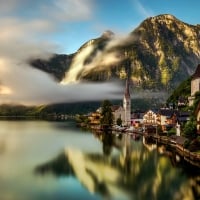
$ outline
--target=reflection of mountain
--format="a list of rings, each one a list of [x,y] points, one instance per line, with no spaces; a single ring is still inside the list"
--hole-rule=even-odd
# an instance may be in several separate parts
[[[136,143],[135,141],[131,140],[129,136],[125,135],[120,138],[112,135],[112,143],[119,149],[113,148],[109,155],[104,155],[97,153],[85,153],[78,149],[67,148],[67,149],[55,159],[36,168],[36,173],[40,174],[53,173],[56,177],[65,176],[73,176],[92,193],[96,193],[100,194],[104,197],[109,197],[112,199],[168,199],[194,199],[199,196],[198,190],[196,188],[196,194],[193,193],[194,185],[200,187],[197,183],[197,179],[193,179],[192,181],[187,181],[186,177],[180,173],[182,172],[172,167],[168,159],[162,156],[157,155],[156,151],[149,152],[140,142]]]

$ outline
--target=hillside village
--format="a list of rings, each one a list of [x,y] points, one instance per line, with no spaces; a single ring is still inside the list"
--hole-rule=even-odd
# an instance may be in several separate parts
[[[131,96],[129,90],[129,81],[127,78],[123,99],[123,106],[119,105],[112,105],[111,108],[113,116],[113,123],[112,130],[126,131],[137,130],[139,129],[148,134],[153,134],[157,133],[161,135],[168,135],[166,136],[174,135],[179,137],[184,136],[183,131],[185,124],[190,122],[191,118],[191,115],[193,115],[192,111],[185,108],[191,108],[194,104],[195,100],[195,96],[200,90],[200,65],[198,65],[195,72],[191,78],[191,95],[187,99],[180,97],[177,102],[176,107],[173,102],[167,106],[154,110],[141,111],[137,110],[131,113]],[[100,124],[101,116],[101,107],[94,112],[90,113],[87,117],[91,128],[96,128],[100,127],[101,123]],[[192,118],[195,122],[196,129],[195,134],[200,134],[200,103],[199,101],[194,111],[194,115]],[[186,142],[184,139],[182,143]]]

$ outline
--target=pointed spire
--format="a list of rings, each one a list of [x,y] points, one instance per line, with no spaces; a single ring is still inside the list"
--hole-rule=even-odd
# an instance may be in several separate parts
[[[129,79],[127,77],[126,83],[125,94],[124,94],[126,98],[127,96],[129,98],[130,97],[129,86]]]

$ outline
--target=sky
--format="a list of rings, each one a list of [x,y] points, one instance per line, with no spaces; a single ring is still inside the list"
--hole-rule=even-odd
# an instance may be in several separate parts
[[[68,101],[79,97],[72,85],[62,86],[56,82],[46,74],[37,70],[30,68],[27,64],[27,60],[35,57],[48,58],[51,53],[70,54],[76,52],[81,45],[91,39],[99,37],[104,31],[109,30],[113,31],[117,35],[126,35],[136,28],[144,19],[161,14],[170,14],[187,23],[195,25],[200,23],[200,16],[199,11],[200,5],[200,1],[196,0],[101,0],[9,0],[0,0],[0,95],[0,103],[13,103],[38,104],[47,102],[62,101]],[[119,92],[115,84],[104,87],[96,85],[95,87],[102,90],[103,97],[111,97],[111,91],[115,94]],[[83,91],[87,91],[88,87],[92,87],[90,91],[95,91],[93,85],[87,85]],[[89,98],[97,97],[96,92],[92,93]],[[52,92],[53,89],[57,93]]]
[[[49,43],[56,46],[59,53],[64,53],[66,54],[73,53],[85,42],[93,38],[99,37],[105,30],[111,30],[117,34],[127,34],[139,25],[142,21],[148,17],[155,16],[161,14],[171,14],[183,21],[194,25],[200,23],[200,15],[199,13],[200,1],[196,0],[33,0],[0,0],[1,5],[0,8],[0,17],[1,25],[4,21],[7,25],[11,24],[15,26],[15,31],[23,32],[28,37],[33,40],[40,40],[45,43]],[[8,20],[13,20],[9,24]]]

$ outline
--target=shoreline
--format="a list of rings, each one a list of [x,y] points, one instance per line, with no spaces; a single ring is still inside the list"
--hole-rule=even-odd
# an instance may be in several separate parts
[[[143,137],[151,138],[155,141],[164,145],[170,146],[173,150],[174,149],[179,156],[183,157],[184,160],[197,167],[200,168],[200,153],[194,152],[189,151],[188,149],[184,148],[182,144],[177,143],[177,141],[170,138],[166,136],[147,135],[142,134],[145,136]]]
[[[180,156],[187,162],[194,166],[199,168],[200,170],[200,153],[190,151],[183,146],[184,142],[187,139],[181,136],[175,136],[172,138],[173,137],[155,135],[153,134],[148,134],[141,131],[136,130],[132,131],[128,130],[123,130],[111,129],[108,131],[110,131],[115,134],[119,133],[122,134],[133,134],[143,136],[146,138],[151,138],[155,141],[159,143],[170,147],[174,150],[175,150],[178,155]],[[103,132],[99,127],[96,127],[91,129],[97,132],[99,132],[97,131]]]

